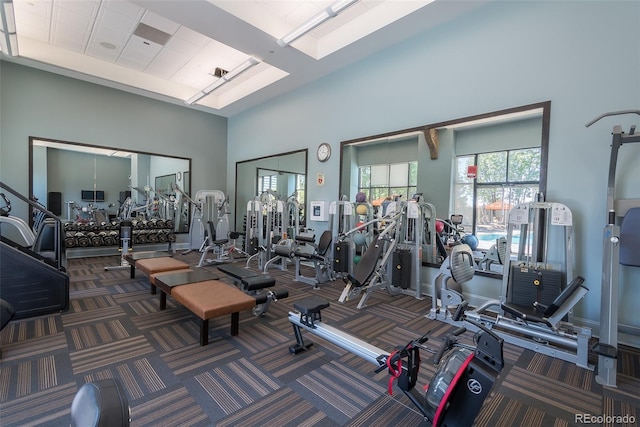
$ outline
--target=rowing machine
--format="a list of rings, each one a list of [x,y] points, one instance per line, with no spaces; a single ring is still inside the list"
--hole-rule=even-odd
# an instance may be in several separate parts
[[[437,352],[423,345],[428,339],[427,335],[411,341],[403,347],[399,347],[390,353],[322,322],[321,311],[329,306],[329,302],[319,297],[311,297],[294,303],[294,308],[299,312],[289,312],[289,320],[293,327],[297,343],[289,348],[291,354],[297,354],[310,348],[314,343],[304,341],[301,330],[304,329],[378,366],[376,373],[387,368],[391,376],[389,383],[389,391],[391,395],[393,382],[397,381],[398,386],[433,426],[467,426],[472,425],[504,364],[503,355],[503,340],[481,325],[474,325],[480,329],[475,336],[475,347],[458,343],[456,336],[465,332],[466,328],[462,327],[447,336]],[[443,355],[450,350],[429,384],[424,397],[415,388],[420,366],[420,349],[436,354],[434,363],[439,364]]]

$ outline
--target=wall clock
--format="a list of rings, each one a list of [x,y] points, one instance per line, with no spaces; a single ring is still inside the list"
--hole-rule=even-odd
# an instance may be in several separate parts
[[[320,162],[324,162],[328,160],[330,158],[331,154],[331,146],[327,143],[323,143],[318,146],[317,153],[317,157]]]

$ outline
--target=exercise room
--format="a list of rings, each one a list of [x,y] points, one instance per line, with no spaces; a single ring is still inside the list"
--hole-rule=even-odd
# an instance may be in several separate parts
[[[640,1],[293,0],[289,1],[151,0],[0,0],[0,425],[5,426],[554,426],[637,426],[640,415],[640,211],[640,78]]]

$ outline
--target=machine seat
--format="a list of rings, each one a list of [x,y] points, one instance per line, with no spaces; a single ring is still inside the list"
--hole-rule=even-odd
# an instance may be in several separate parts
[[[304,315],[320,313],[321,310],[326,308],[330,305],[328,301],[323,298],[314,296],[297,301],[293,303],[294,308]]]
[[[533,307],[529,308],[513,304],[505,303],[501,304],[502,309],[506,312],[522,320],[545,324],[550,327],[554,326],[549,320],[564,304],[568,302],[571,296],[581,288],[587,289],[583,286],[584,280],[582,276],[577,276],[556,298],[548,307],[535,302]],[[544,311],[540,314],[540,310]]]

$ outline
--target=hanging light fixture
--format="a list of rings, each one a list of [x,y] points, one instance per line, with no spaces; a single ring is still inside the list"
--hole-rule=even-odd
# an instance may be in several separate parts
[[[18,45],[16,27],[15,22],[14,5],[12,0],[0,0],[0,51],[8,56],[18,56]]]
[[[281,47],[285,47],[289,45],[294,41],[311,31],[328,20],[335,17],[340,13],[360,0],[338,0],[293,30],[277,41]]]
[[[213,92],[215,90],[232,80],[256,65],[260,63],[260,61],[253,57],[251,57],[235,68],[224,74],[206,88],[198,92],[184,102],[189,105],[191,105]]]

